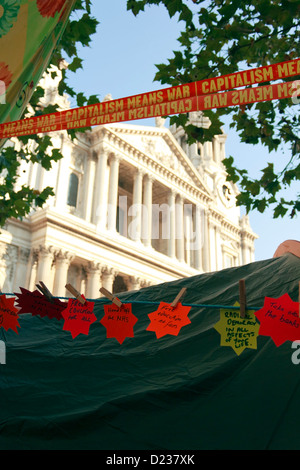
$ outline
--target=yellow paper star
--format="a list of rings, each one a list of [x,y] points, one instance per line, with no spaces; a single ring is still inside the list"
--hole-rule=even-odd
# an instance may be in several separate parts
[[[242,318],[239,310],[227,308],[229,309],[220,309],[220,321],[213,327],[218,331],[221,336],[220,346],[231,346],[238,356],[243,352],[245,348],[257,349],[257,338],[259,330],[259,325],[255,316],[255,310],[247,310],[246,313],[245,318]],[[240,305],[237,301],[233,306],[238,306]]]

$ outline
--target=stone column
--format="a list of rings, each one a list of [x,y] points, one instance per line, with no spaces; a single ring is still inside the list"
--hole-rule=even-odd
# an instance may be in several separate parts
[[[253,263],[255,260],[255,251],[253,246],[251,246],[250,249],[250,263]]]
[[[225,146],[227,138],[227,135],[225,134],[224,134],[217,136],[219,137],[220,147],[220,160],[222,161],[226,156]]]
[[[34,189],[36,188],[36,181],[37,165],[39,164],[35,163],[29,162],[29,169],[28,182],[28,186],[29,186]]]
[[[104,230],[106,227],[107,200],[105,191],[106,185],[106,175],[107,169],[108,153],[104,146],[99,152],[96,172],[95,183],[94,203],[93,218],[93,222],[100,230]]]
[[[143,217],[143,242],[146,247],[152,247],[152,206],[153,184],[153,180],[154,180],[152,176],[147,175],[145,179],[144,190],[144,203],[145,213]]]
[[[61,150],[64,156],[58,163],[58,171],[56,188],[55,195],[55,206],[62,209],[66,208],[69,186],[70,169],[71,153],[72,152],[71,147],[68,143],[65,143],[65,139],[68,139],[63,136],[62,139],[62,148]]]
[[[110,162],[110,176],[109,183],[108,206],[108,216],[107,214],[108,219],[107,226],[108,230],[115,232],[116,230],[117,207],[118,201],[118,190],[119,174],[119,170],[120,156],[112,155]]]
[[[216,226],[216,266],[217,270],[221,270],[223,267],[222,259],[223,259],[222,245],[221,228],[220,226]]]
[[[208,141],[207,141],[203,144],[204,154],[204,158],[207,160],[211,160],[212,158],[212,143]]]
[[[33,291],[34,291],[36,287],[36,283],[40,281],[37,280],[38,257],[38,250],[36,249],[32,249],[28,266],[27,275],[27,282],[28,290]]]
[[[190,145],[190,158],[193,164],[196,168],[200,165],[201,159],[201,157],[199,153],[198,152],[198,143],[194,143]]]
[[[95,185],[96,163],[95,159],[91,156],[89,160],[88,161],[88,166],[85,185],[85,196],[84,207],[83,211],[84,211],[83,215],[84,219],[88,222],[92,222],[93,197],[94,193]]]
[[[37,187],[38,191],[42,192],[44,187],[45,170],[40,163],[39,165],[38,163],[37,176]]]
[[[128,286],[130,291],[133,291],[140,290],[142,281],[142,279],[138,277],[131,276],[129,280],[129,286]]]
[[[216,163],[220,163],[220,145],[218,136],[215,136],[213,139],[212,143],[213,147],[213,159]]]
[[[249,252],[249,247],[245,233],[242,233],[241,243],[242,259],[242,265],[246,265],[246,264],[250,263]]]
[[[172,189],[168,196],[169,214],[169,219],[170,228],[169,232],[168,249],[168,256],[172,258],[175,258],[176,254],[176,242],[175,238],[176,234],[176,224],[175,203],[175,193]]]
[[[202,249],[203,257],[203,268],[204,272],[208,272],[211,270],[210,255],[210,249],[209,228],[209,211],[204,211],[206,212],[203,212],[204,221],[203,240],[203,251]]]
[[[55,273],[54,286],[53,291],[55,296],[60,297],[65,297],[66,291],[65,287],[67,283],[68,279],[68,272],[70,265],[75,256],[68,252],[64,252],[63,253],[61,249],[56,255],[55,266],[56,268]]]
[[[141,241],[142,225],[142,203],[143,181],[143,172],[141,169],[137,169],[134,176],[133,193],[133,205],[132,209],[133,213],[129,214],[134,217],[134,222],[130,223],[134,230],[131,230],[130,237],[133,240],[137,241]]]
[[[87,298],[92,299],[99,298],[100,294],[99,289],[100,291],[101,283],[101,267],[99,263],[91,262],[87,266],[86,270],[87,276]]]
[[[5,258],[7,249],[7,245],[3,243],[0,243],[0,289],[3,290],[5,281],[6,279],[6,260]]]
[[[102,287],[106,288],[109,292],[113,293],[113,285],[115,278],[116,277],[118,273],[114,268],[110,268],[106,266],[102,268]]]
[[[217,248],[216,237],[216,225],[214,220],[209,219],[209,223],[208,225],[209,229],[209,233],[210,253],[210,266],[212,271],[216,271],[217,269],[217,253],[216,246]]]
[[[183,202],[183,198],[180,196],[178,196],[178,200],[176,206],[176,229],[177,253],[177,257],[180,262],[184,262],[185,261],[184,238],[184,229]]]
[[[43,281],[51,292],[53,287],[52,266],[55,252],[53,246],[40,246],[38,250],[38,259],[37,278],[37,282]]]
[[[19,247],[18,252],[18,260],[16,269],[15,284],[15,288],[17,289],[21,287],[28,288],[28,283],[27,276],[28,266],[30,258],[30,250],[25,248]]]
[[[195,269],[200,270],[202,270],[202,251],[204,240],[204,231],[205,227],[204,225],[204,221],[200,220],[202,219],[202,210],[200,206],[196,205],[194,216],[195,216],[195,223],[194,221],[195,229],[195,237],[193,242],[194,256],[194,265]]]
[[[187,204],[189,205],[184,206],[184,225],[185,247],[185,259],[186,263],[190,266],[192,265],[192,248],[193,248],[192,244],[193,242],[192,237],[193,233],[192,220],[192,216],[193,214],[191,204]]]

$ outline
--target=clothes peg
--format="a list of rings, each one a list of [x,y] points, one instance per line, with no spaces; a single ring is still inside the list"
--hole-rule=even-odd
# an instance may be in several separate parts
[[[86,301],[81,295],[71,284],[67,284],[65,287],[83,306],[86,302]]]
[[[53,303],[53,296],[49,290],[46,286],[41,280],[40,283],[41,284],[36,284],[36,286],[40,291],[47,299],[48,300],[52,303]]]
[[[122,302],[115,296],[109,292],[106,288],[102,287],[101,286],[100,291],[101,293],[110,300],[116,305],[120,308],[122,306]]]
[[[242,318],[245,318],[246,312],[246,291],[245,280],[240,280],[239,283],[239,296],[240,310],[240,314]]]
[[[181,299],[185,294],[187,289],[186,288],[182,288],[178,295],[177,296],[174,300],[171,305],[171,307],[176,308]]]

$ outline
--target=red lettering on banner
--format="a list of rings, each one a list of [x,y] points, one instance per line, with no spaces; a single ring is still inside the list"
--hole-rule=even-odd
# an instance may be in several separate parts
[[[295,60],[280,64],[278,64],[278,77],[280,78],[284,78],[300,74],[300,60],[298,59],[296,60]]]
[[[235,88],[291,77],[300,74],[300,59],[293,60],[266,66],[187,84],[116,100],[109,100],[104,102],[75,109],[8,123],[0,124],[0,138],[7,138],[53,131],[86,127],[124,121],[177,114],[229,106],[234,106],[269,100],[293,97],[294,101],[299,94],[299,89],[294,90],[293,82],[261,86],[239,90],[235,90]]]
[[[187,84],[186,86],[176,87],[169,89],[167,89],[168,99],[168,101],[174,101],[179,100],[184,98],[188,98],[191,96],[190,89],[190,88]]]
[[[127,98],[127,108],[128,110],[137,108],[141,107],[145,107],[163,102],[164,97],[163,96],[163,91],[159,91],[157,92],[149,93],[141,95],[137,95],[132,97]]]
[[[292,96],[293,91],[293,82],[290,83],[278,84],[277,91],[278,89],[278,97],[279,99]]]

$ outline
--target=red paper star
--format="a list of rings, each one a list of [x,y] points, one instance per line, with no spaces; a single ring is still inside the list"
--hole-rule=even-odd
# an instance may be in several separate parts
[[[0,295],[0,327],[3,327],[7,331],[11,329],[18,334],[17,327],[20,327],[18,320],[19,319],[18,310],[14,305],[15,298],[8,298],[4,295]]]
[[[158,309],[150,314],[148,316],[151,321],[150,325],[148,326],[147,331],[152,331],[156,333],[157,339],[168,334],[176,336],[178,335],[182,327],[187,325],[191,323],[187,316],[192,307],[184,306],[179,302],[176,308],[172,307],[171,304],[161,302]]]
[[[33,292],[27,290],[21,287],[21,294],[16,293],[18,305],[17,306],[21,308],[19,314],[31,313],[34,316],[47,317],[53,319],[62,320],[62,311],[66,308],[67,304],[65,302],[61,302],[59,299],[53,298],[53,301],[51,302],[41,293],[37,289]]]
[[[288,341],[300,340],[300,328],[299,307],[299,303],[292,301],[288,294],[285,294],[277,299],[265,297],[265,299],[263,308],[257,311],[255,314],[260,323],[259,335],[271,337],[277,347]]]
[[[107,338],[115,338],[121,345],[126,338],[134,338],[134,333],[133,328],[138,320],[132,313],[132,304],[123,304],[120,308],[112,303],[111,305],[105,305],[104,308],[105,315],[100,322],[107,330]]]
[[[93,312],[94,306],[94,302],[87,302],[83,305],[76,299],[69,299],[67,308],[62,312],[62,315],[65,320],[63,330],[68,331],[71,333],[73,339],[80,334],[88,335],[90,327],[97,319]],[[83,299],[85,297],[82,295]]]

